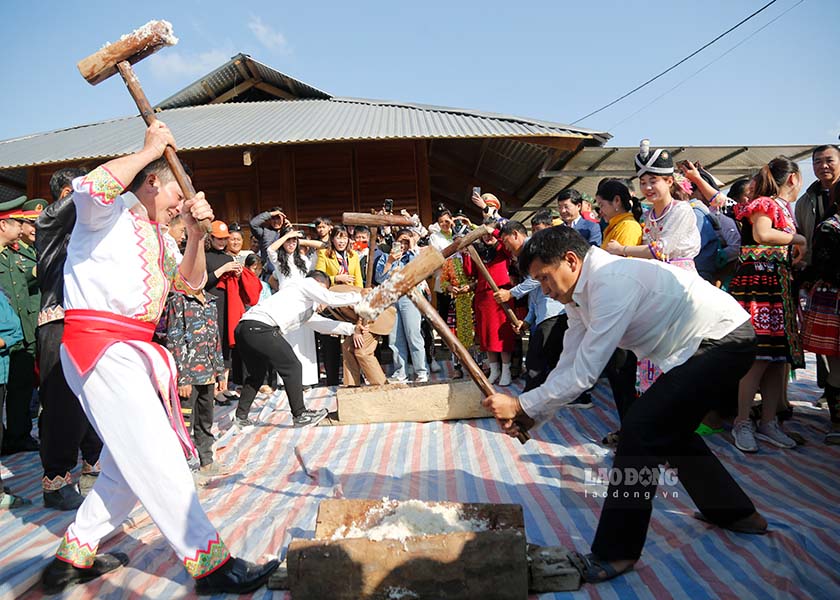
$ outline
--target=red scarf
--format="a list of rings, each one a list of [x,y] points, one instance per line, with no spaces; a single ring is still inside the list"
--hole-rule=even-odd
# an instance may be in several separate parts
[[[254,306],[259,302],[262,286],[258,277],[250,270],[246,268],[241,271],[241,277],[236,277],[231,273],[227,273],[218,281],[217,288],[225,290],[226,294],[227,328],[227,334],[230,348],[235,346],[234,331],[242,316],[246,310],[246,306]]]

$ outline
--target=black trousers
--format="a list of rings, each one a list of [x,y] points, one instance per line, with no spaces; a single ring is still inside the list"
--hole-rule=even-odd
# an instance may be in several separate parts
[[[526,360],[526,366],[529,373],[527,378],[525,387],[523,391],[528,391],[542,385],[545,381],[548,375],[556,366],[563,349],[563,339],[568,326],[568,317],[564,314],[548,318],[537,325],[530,339]],[[536,371],[537,375],[530,375],[531,371]]]
[[[340,338],[329,335],[316,334],[316,338],[320,349],[320,358],[324,364],[326,376],[326,382],[328,386],[338,386],[340,382],[339,375],[342,366],[341,343]],[[284,385],[289,388],[284,379]]]
[[[235,331],[236,344],[247,368],[248,374],[243,386],[236,412],[236,418],[243,419],[247,418],[252,404],[258,390],[264,380],[269,368],[274,368],[283,380],[285,389],[293,416],[298,416],[306,409],[303,398],[302,369],[300,362],[289,343],[284,339],[279,328],[250,320],[241,320]]]
[[[26,442],[27,438],[31,437],[32,424],[30,407],[32,400],[35,381],[34,376],[35,359],[32,353],[32,348],[16,350],[10,353],[9,374],[6,397],[6,429],[4,441],[9,448],[16,447]]]
[[[201,466],[209,465],[214,461],[212,447],[214,440],[212,429],[214,418],[214,384],[193,385],[189,404],[192,410],[191,426],[193,441],[198,452]]]
[[[619,348],[615,350],[603,373],[609,382],[620,420],[623,421],[624,416],[636,399],[636,381],[637,357],[633,352]]]
[[[58,320],[41,325],[37,331],[37,339],[41,380],[39,393],[42,410],[39,419],[40,455],[45,477],[52,479],[58,476],[64,476],[76,466],[80,449],[83,458],[89,465],[95,465],[99,459],[103,444],[88,420],[79,401],[66,382],[60,361],[59,351],[64,328],[64,320]]]
[[[741,378],[749,369],[755,357],[755,333],[749,321],[720,340],[704,340],[698,350],[688,361],[664,374],[630,406],[623,418],[620,438],[612,470],[620,476],[614,485],[611,478],[592,548],[593,553],[603,560],[637,559],[642,553],[652,510],[652,501],[657,489],[657,479],[641,477],[628,479],[627,474],[644,474],[645,468],[655,473],[658,466],[666,462],[673,469],[699,510],[712,522],[725,525],[752,514],[755,506],[705,443],[694,431],[708,411],[731,399],[730,395],[720,394],[720,390]]]
[[[2,416],[4,405],[5,407],[6,391],[6,384],[0,384],[0,416]],[[3,440],[4,427],[0,423],[0,446],[2,446]],[[4,497],[3,496],[2,476],[0,473],[0,498]]]

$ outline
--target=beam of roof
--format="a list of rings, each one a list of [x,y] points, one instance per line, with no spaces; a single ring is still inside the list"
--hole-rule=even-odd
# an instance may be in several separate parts
[[[264,82],[276,89],[284,91],[290,98],[313,99],[330,99],[331,95],[287,74],[281,72],[252,58],[248,54],[238,53],[226,63],[155,105],[155,110],[163,110],[208,104],[216,97],[220,97],[248,80],[255,79],[256,83]],[[244,91],[240,86],[239,93]],[[236,96],[234,93],[228,100]]]
[[[639,147],[590,147],[583,148],[562,164],[560,168],[542,173],[545,184],[533,194],[519,211],[512,218],[525,222],[538,208],[548,205],[553,197],[562,190],[573,187],[581,192],[594,196],[599,181],[605,177],[635,179],[634,159]],[[672,155],[701,163],[728,185],[741,177],[751,175],[776,156],[783,155],[797,161],[810,154],[814,145],[740,146],[685,146],[673,149]]]

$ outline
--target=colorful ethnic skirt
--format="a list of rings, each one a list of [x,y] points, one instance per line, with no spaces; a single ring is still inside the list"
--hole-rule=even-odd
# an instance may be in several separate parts
[[[742,246],[739,265],[730,283],[729,292],[750,315],[757,337],[757,360],[786,361],[794,368],[804,368],[804,355],[798,328],[795,300],[793,296],[789,251],[788,247],[774,246]]]
[[[818,280],[808,292],[804,309],[802,331],[802,344],[805,350],[828,356],[840,356],[840,287]]]

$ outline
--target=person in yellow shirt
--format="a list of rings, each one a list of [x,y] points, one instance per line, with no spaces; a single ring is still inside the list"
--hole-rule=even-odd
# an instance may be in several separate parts
[[[330,246],[329,248],[318,251],[315,269],[325,272],[330,278],[332,284],[347,284],[362,288],[363,282],[361,271],[359,254],[350,247],[349,238],[346,228],[342,225],[335,225],[329,234]]]
[[[637,246],[642,244],[642,228],[639,222],[642,212],[641,202],[632,196],[627,186],[619,180],[613,179],[602,180],[596,193],[596,200],[600,208],[601,217],[609,223],[603,233],[602,248],[614,255],[624,255],[624,248],[628,246]]]
[[[323,271],[329,276],[331,284],[348,284],[359,288],[363,288],[363,280],[358,252],[354,251],[350,245],[350,238],[344,225],[335,225],[329,233],[330,248],[318,251],[315,270]],[[342,364],[341,343],[339,338],[328,335],[316,334],[321,350],[321,358],[324,363],[328,386],[339,386],[339,371]]]

